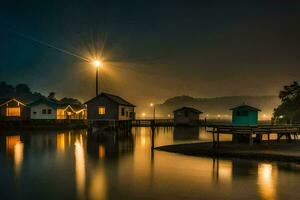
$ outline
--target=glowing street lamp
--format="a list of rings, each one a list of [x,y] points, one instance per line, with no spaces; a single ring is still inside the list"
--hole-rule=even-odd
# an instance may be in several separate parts
[[[99,84],[98,81],[99,83],[98,79],[99,73],[99,69],[102,65],[102,64],[101,60],[93,60],[92,63],[94,65],[96,69],[96,96],[98,96],[98,88]]]
[[[150,102],[150,107],[153,107],[153,118],[155,122],[155,104],[151,103]]]

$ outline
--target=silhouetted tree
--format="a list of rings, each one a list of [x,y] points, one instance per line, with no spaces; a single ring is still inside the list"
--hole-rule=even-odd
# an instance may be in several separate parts
[[[32,94],[29,87],[27,86],[29,85],[23,84],[17,84],[15,89],[16,93],[17,98],[18,97],[25,96],[33,95]]]
[[[50,92],[48,96],[49,99],[55,99],[55,92]]]
[[[76,105],[81,105],[81,102],[78,100],[73,98],[69,98],[65,97],[66,98],[63,98],[60,100],[62,103]]]
[[[0,97],[11,97],[15,95],[15,89],[12,85],[8,85],[6,82],[2,81],[0,84]]]
[[[279,98],[281,99],[281,103],[278,107],[274,109],[273,118],[273,120],[280,121],[286,123],[291,123],[300,122],[300,87],[298,83],[299,82],[294,81],[291,85],[284,86],[284,88],[279,94]]]

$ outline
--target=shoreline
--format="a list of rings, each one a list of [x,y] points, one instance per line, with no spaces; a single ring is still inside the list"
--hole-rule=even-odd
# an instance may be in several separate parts
[[[268,161],[287,162],[300,163],[300,142],[296,141],[291,143],[272,141],[274,142],[264,142],[260,144],[254,144],[252,147],[247,144],[237,144],[235,145],[230,142],[221,142],[219,148],[213,148],[211,142],[199,143],[180,144],[172,145],[168,145],[154,148],[159,151],[163,151],[173,153],[177,153],[185,155],[202,157],[219,158],[231,159],[234,158],[251,160],[260,161]]]

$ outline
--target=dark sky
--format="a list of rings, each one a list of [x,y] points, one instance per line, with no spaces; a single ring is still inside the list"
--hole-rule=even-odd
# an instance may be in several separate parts
[[[140,106],[149,102],[159,102],[176,95],[191,95],[197,97],[209,97],[229,95],[276,95],[283,85],[300,79],[300,2],[295,0],[252,1],[211,1],[155,0],[147,1],[139,0],[75,1],[52,0],[50,1],[10,0],[5,2],[1,1],[0,12],[0,79],[12,84],[27,83],[32,89],[46,94],[54,90],[60,97],[73,96],[84,101],[94,95],[94,76],[95,70],[89,63],[34,42],[30,38],[43,41],[85,57],[90,57],[94,54],[102,54],[105,64],[101,71],[101,89],[123,96]]]

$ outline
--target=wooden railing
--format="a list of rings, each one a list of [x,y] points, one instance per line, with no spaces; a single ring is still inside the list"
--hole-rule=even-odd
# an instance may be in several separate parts
[[[136,120],[132,120],[131,122],[131,126],[138,127],[142,127],[159,126],[174,126],[174,120],[172,119],[154,119],[156,120],[150,119],[138,119]]]
[[[298,138],[298,134],[300,134],[300,125],[298,124],[288,124],[286,125],[266,125],[248,126],[244,126],[222,125],[209,125],[207,131],[212,133],[213,137],[213,142],[214,146],[218,146],[219,144],[219,138],[220,134],[232,134],[233,136],[233,142],[236,143],[236,139],[241,135],[250,137],[249,138],[249,144],[252,145],[253,143],[253,135],[262,137],[263,134],[267,135],[269,141],[270,139],[270,134],[274,133],[278,135],[277,139],[279,140],[282,136],[286,136],[289,140],[291,140],[293,135],[294,139]]]

